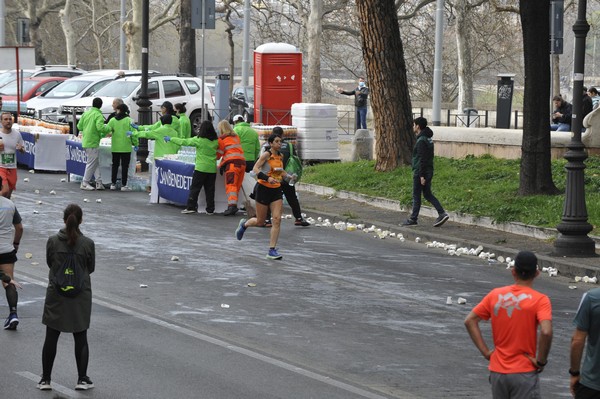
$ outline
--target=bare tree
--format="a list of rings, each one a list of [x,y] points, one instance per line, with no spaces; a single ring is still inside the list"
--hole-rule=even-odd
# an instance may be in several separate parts
[[[132,20],[126,22],[123,28],[127,38],[127,43],[128,63],[130,69],[141,69],[141,54],[140,52],[142,40],[142,8],[143,0],[131,0],[132,6]],[[162,9],[157,7],[151,9],[156,12],[151,14],[149,25],[149,33],[168,23],[178,19],[181,3],[176,0],[169,0]]]
[[[66,0],[64,8],[59,12],[60,19],[63,30],[65,37],[65,41],[66,45],[65,47],[67,55],[67,65],[76,65],[76,51],[75,47],[76,39],[76,34],[70,19],[70,17],[72,10],[73,0]]]
[[[411,129],[412,121],[412,108],[408,88],[407,75],[394,0],[357,0],[356,4],[360,20],[363,54],[371,90],[371,101],[375,116],[375,129],[378,134],[376,145],[376,171],[391,171],[401,164],[408,164],[411,159],[411,154],[415,139]]]
[[[42,39],[39,34],[39,28],[44,19],[51,13],[57,13],[64,5],[66,0],[42,0],[40,5],[40,0],[24,0],[15,3],[16,7],[30,20],[30,36],[31,42],[35,49],[35,61],[37,65],[42,65],[46,64],[46,58],[43,52]]]

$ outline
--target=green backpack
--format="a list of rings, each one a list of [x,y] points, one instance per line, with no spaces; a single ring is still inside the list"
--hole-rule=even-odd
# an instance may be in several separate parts
[[[289,143],[290,154],[289,158],[285,167],[285,171],[289,174],[293,174],[297,175],[296,181],[299,181],[302,175],[303,168],[301,159],[296,155],[292,144]]]

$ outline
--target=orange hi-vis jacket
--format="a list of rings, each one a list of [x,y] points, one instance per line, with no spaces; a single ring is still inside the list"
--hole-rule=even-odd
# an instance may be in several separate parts
[[[223,135],[219,137],[219,146],[217,152],[217,159],[221,159],[220,169],[225,172],[225,189],[228,202],[228,206],[233,206],[238,204],[238,194],[241,188],[245,174],[245,158],[239,138],[236,133],[233,135]]]
[[[221,165],[225,165],[233,160],[240,160],[245,162],[245,158],[239,137],[235,134],[233,135],[223,135],[219,137],[219,146],[217,152],[217,159],[221,159]]]

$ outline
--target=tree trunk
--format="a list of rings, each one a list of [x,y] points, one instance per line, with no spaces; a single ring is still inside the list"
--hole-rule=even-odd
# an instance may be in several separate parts
[[[310,5],[310,13],[308,17],[307,28],[308,47],[307,52],[308,59],[307,96],[306,102],[311,103],[317,103],[321,102],[322,95],[321,78],[320,70],[321,66],[320,58],[321,54],[322,23],[323,11],[323,0],[311,0]]]
[[[459,91],[458,98],[458,111],[462,113],[465,108],[473,108],[474,104],[473,91],[473,75],[470,44],[472,43],[469,37],[470,35],[469,15],[470,9],[466,0],[459,0],[455,3],[456,17],[456,30],[457,52],[457,70]]]
[[[71,23],[72,4],[72,0],[68,0],[65,2],[65,6],[59,13],[61,23],[65,38],[65,49],[67,57],[67,65],[76,65],[77,60],[76,57],[76,51],[75,44],[77,39],[75,36],[75,32]]]
[[[96,5],[94,0],[90,1],[91,12],[92,32],[96,45],[96,50],[98,59],[98,63],[99,69],[104,69],[104,59],[103,55],[102,50],[101,38],[99,34],[99,30],[97,25],[98,23],[98,19],[96,16]]]
[[[415,139],[412,129],[412,107],[408,87],[403,47],[400,35],[394,0],[356,0],[359,17],[363,53],[370,90],[370,98],[375,120],[376,142],[376,171],[392,171],[400,164],[410,164]]]
[[[179,68],[180,72],[192,74],[194,77],[196,74],[196,53],[195,30],[191,28],[191,0],[181,0],[180,31],[180,45]]]
[[[141,34],[142,22],[142,0],[131,0],[132,8],[132,20],[125,23],[123,29],[124,29],[127,41],[126,46],[128,57],[128,61],[129,69],[141,69],[141,52],[142,38]]]
[[[553,69],[552,70],[552,75],[553,91],[551,97],[553,97],[560,94],[561,89],[560,72],[560,55],[556,54],[551,55],[553,63],[552,64]]]
[[[549,32],[549,14],[550,2],[543,1],[520,0],[520,13],[523,37],[525,73],[524,92],[524,113],[519,195],[554,194],[559,193],[552,179],[550,149],[550,136],[548,108],[548,99],[550,95],[550,71],[549,58],[550,44],[547,36],[539,32]]]

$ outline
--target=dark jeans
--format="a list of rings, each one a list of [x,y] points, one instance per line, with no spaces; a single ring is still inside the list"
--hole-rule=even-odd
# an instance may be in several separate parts
[[[194,170],[191,186],[188,199],[187,208],[197,210],[198,204],[198,199],[200,191],[204,186],[206,199],[206,211],[210,213],[214,212],[215,208],[215,203],[214,199],[215,195],[215,191],[216,173],[207,173]]]
[[[119,165],[121,166],[121,180],[122,186],[126,186],[128,178],[128,171],[131,158],[131,152],[127,153],[118,153],[112,152],[112,158],[111,183],[116,184]]]
[[[420,177],[416,174],[413,175],[413,206],[412,213],[410,219],[414,221],[417,221],[420,210],[421,204],[421,195],[434,206],[440,216],[445,212],[441,204],[433,194],[431,190],[431,185],[433,174],[429,174],[425,176],[426,181],[426,185],[421,185]]]
[[[367,129],[366,119],[367,113],[367,108],[366,106],[364,107],[356,107],[356,128],[359,129]]]

